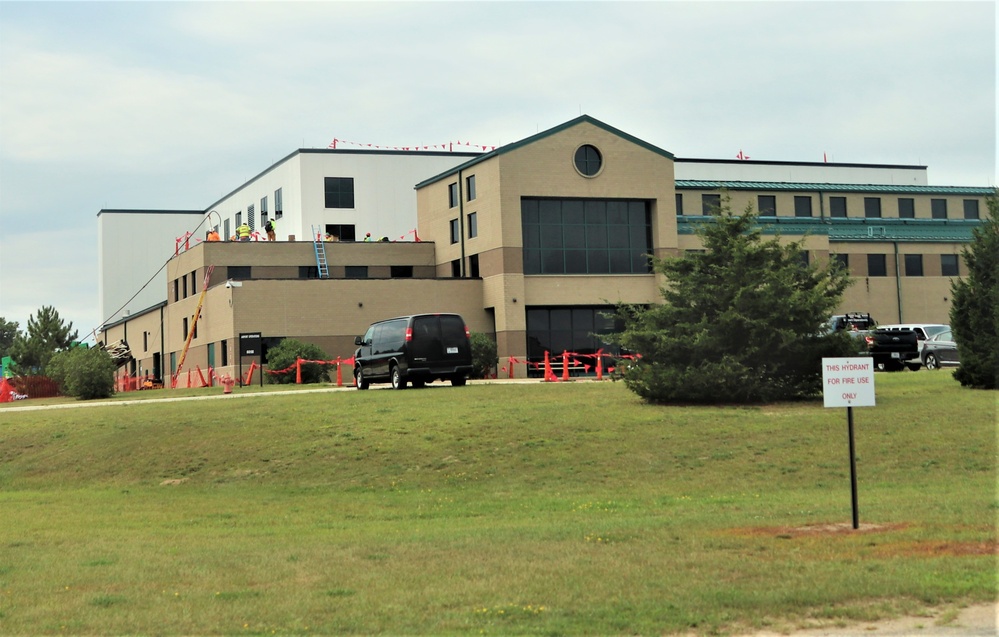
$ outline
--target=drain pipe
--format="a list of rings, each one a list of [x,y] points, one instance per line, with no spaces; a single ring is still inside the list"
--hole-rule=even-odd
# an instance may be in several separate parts
[[[894,254],[895,260],[896,295],[897,297],[898,321],[900,323],[904,322],[902,312],[902,298],[901,275],[901,270],[899,260],[898,241],[893,241]]]
[[[459,233],[460,255],[459,274],[461,278],[465,278],[466,272],[465,237],[464,220],[463,203],[463,192],[462,181],[463,177],[462,172],[459,168],[458,175],[457,192],[459,200]]]

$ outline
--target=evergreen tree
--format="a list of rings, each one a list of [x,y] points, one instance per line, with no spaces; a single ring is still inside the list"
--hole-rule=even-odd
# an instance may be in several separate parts
[[[8,355],[14,340],[19,331],[19,326],[18,322],[12,321],[7,321],[4,317],[0,317],[0,357]]]
[[[989,389],[996,389],[999,384],[999,198],[992,196],[987,201],[989,215],[983,224],[974,230],[972,243],[961,252],[969,275],[952,283],[952,304],[950,312],[950,321],[961,364],[953,376],[964,386]]]
[[[850,281],[847,272],[832,263],[822,266],[803,263],[803,240],[782,244],[778,238],[763,240],[757,217],[749,206],[742,215],[734,215],[726,202],[717,215],[697,228],[705,250],[653,261],[655,269],[669,281],[661,291],[665,303],[649,307],[623,306],[617,310],[626,328],[613,339],[640,356],[622,373],[626,385],[649,403],[685,403],[756,402],[807,397],[821,393],[821,358],[856,355],[857,345],[845,332],[824,333],[824,327]]]
[[[77,331],[72,330],[72,323],[65,324],[54,307],[42,306],[35,315],[29,316],[26,331],[16,335],[10,349],[10,355],[14,362],[15,371],[20,374],[44,374],[47,365],[53,354],[68,349],[78,337]]]

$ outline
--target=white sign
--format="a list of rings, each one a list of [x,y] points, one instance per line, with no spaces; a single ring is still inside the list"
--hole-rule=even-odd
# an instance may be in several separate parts
[[[874,368],[873,359],[868,357],[858,357],[854,358],[822,358],[824,398],[824,407],[844,407],[875,406]]]

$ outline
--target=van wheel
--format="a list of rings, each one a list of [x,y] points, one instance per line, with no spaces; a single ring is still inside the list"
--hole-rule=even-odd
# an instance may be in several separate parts
[[[391,371],[391,386],[395,389],[401,390],[406,388],[407,382],[402,376],[398,366],[394,366]]]
[[[363,370],[360,366],[355,369],[355,386],[360,390],[367,390],[369,387],[369,383],[364,377]]]
[[[466,377],[462,376],[458,376],[460,377],[455,377],[451,379],[452,386],[457,387],[466,386]]]

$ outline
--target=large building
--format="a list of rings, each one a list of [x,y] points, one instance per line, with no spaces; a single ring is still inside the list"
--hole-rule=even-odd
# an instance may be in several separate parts
[[[880,322],[947,322],[951,279],[964,274],[960,253],[978,224],[995,187],[928,186],[925,167],[784,162],[686,160],[586,115],[491,152],[457,158],[445,154],[436,170],[407,174],[415,217],[405,217],[406,197],[373,203],[360,215],[359,190],[369,178],[388,188],[375,153],[366,172],[345,173],[337,151],[297,152],[279,181],[257,178],[210,208],[205,217],[227,235],[226,222],[246,213],[260,229],[265,208],[272,215],[275,187],[282,190],[284,214],[278,242],[197,243],[167,261],[164,302],[105,326],[103,342],[128,341],[134,358],[126,372],[169,379],[183,353],[208,274],[201,313],[183,367],[235,372],[245,364],[239,337],[260,334],[263,350],[289,336],[318,344],[333,358],[350,358],[354,337],[375,320],[414,312],[451,311],[462,313],[472,330],[494,336],[502,360],[539,362],[547,352],[586,355],[614,350],[599,337],[616,328],[606,314],[617,303],[656,304],[663,280],[651,270],[647,255],[667,256],[701,248],[693,227],[724,203],[739,212],[749,205],[760,212],[763,229],[789,240],[804,239],[803,261],[839,260],[854,277],[841,310],[870,312]],[[297,184],[296,216],[290,216],[286,185]],[[340,234],[337,243],[312,242],[312,238],[333,229]],[[361,242],[360,227],[375,236],[389,241]],[[512,367],[520,377],[532,372],[530,364]]]

